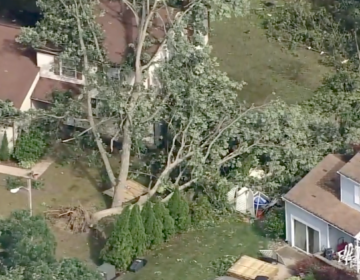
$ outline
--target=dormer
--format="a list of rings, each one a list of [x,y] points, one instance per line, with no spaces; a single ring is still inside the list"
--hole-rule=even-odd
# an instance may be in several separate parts
[[[84,84],[84,76],[81,72],[81,66],[75,64],[60,58],[60,54],[59,50],[48,48],[36,49],[36,55],[37,65],[40,69],[40,77],[71,83],[76,84]]]
[[[340,175],[340,190],[341,188],[340,197],[342,202],[355,209],[360,211],[360,153],[358,153],[352,157],[350,161],[345,164],[338,172]]]

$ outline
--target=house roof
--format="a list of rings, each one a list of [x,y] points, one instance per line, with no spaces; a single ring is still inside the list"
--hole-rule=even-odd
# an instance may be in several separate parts
[[[52,96],[51,94],[55,91],[70,91],[75,95],[80,95],[81,93],[81,85],[55,80],[41,77],[38,82],[32,94],[31,99],[47,103],[51,103],[52,101]]]
[[[357,153],[350,161],[339,170],[339,173],[359,183],[360,183],[360,153]]]
[[[127,8],[127,6],[120,1],[100,0],[100,9],[105,12],[101,13],[101,16],[97,16],[97,21],[102,27],[105,36],[103,46],[107,51],[109,60],[114,63],[122,63],[124,57],[128,51],[129,45],[136,42],[138,34],[135,17],[131,10]],[[157,51],[165,37],[169,25],[179,11],[179,9],[161,7],[156,11],[156,15],[152,21],[149,30],[149,35],[154,39],[151,46],[146,51],[149,55],[154,55]],[[58,53],[62,50],[48,42],[47,46],[39,48],[38,51],[42,51],[46,53],[54,54]]]
[[[36,55],[33,50],[25,49],[15,42],[15,38],[20,34],[20,28],[9,25],[0,24],[0,95],[0,99],[3,100],[9,99],[13,102],[15,107],[19,109],[21,106],[39,71],[39,70],[36,64]]]
[[[126,7],[127,6],[120,1],[101,0],[100,8],[104,10],[104,16],[98,17],[97,21],[103,28],[105,35],[104,46],[108,52],[109,59],[115,63],[120,63],[126,53],[129,44],[136,42],[138,34],[138,27],[137,29],[135,18],[131,10]],[[155,54],[165,36],[168,26],[164,27],[164,24],[169,25],[179,11],[178,9],[161,7],[156,11],[157,15],[152,21],[152,25],[149,31],[149,33],[155,41],[152,46],[146,51],[150,54]]]
[[[326,221],[331,224],[354,236],[360,232],[360,212],[341,202],[340,197],[340,176],[337,172],[345,166],[349,159],[344,156],[331,154],[327,156],[300,181],[284,196],[284,199],[289,201]]]

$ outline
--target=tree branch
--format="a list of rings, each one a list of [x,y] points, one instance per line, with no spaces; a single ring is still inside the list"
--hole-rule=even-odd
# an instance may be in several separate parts
[[[197,179],[193,179],[184,184],[178,187],[178,188],[180,191],[185,189],[189,187],[194,183],[198,180]],[[171,193],[161,200],[161,202],[165,203],[169,201],[172,196],[173,196],[174,192]]]
[[[92,129],[91,125],[90,127],[83,131],[78,135],[76,136],[78,137],[83,135],[90,131]],[[96,126],[98,126],[114,118],[115,117],[110,117],[112,118],[105,119],[97,123]],[[76,139],[76,137],[72,137],[74,138],[70,138],[62,141],[62,143],[66,143]],[[88,121],[87,119],[86,121]]]
[[[138,27],[139,25],[139,16],[134,7],[133,4],[132,4],[127,0],[122,0],[122,1],[132,12],[135,18],[136,24]],[[135,3],[134,4],[135,6]]]
[[[113,172],[106,152],[103,145],[94,120],[93,115],[91,103],[91,96],[89,92],[87,92],[87,85],[84,86],[84,91],[87,95],[87,99],[88,119],[92,128],[93,134],[102,159],[104,164],[110,181],[113,187],[116,183],[116,179]],[[74,2],[76,16],[77,26],[79,37],[80,46],[83,54],[85,71],[87,73],[89,73],[90,67],[87,54],[87,50],[84,42],[83,35],[83,30],[81,25],[79,11],[78,6],[76,0]],[[67,8],[66,3],[65,5],[64,0],[60,0],[63,5]]]

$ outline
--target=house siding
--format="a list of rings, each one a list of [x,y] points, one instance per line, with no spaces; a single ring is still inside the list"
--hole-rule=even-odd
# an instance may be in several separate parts
[[[314,229],[319,231],[320,237],[320,248],[328,248],[328,224],[320,219],[314,216],[300,208],[286,201],[285,202],[286,236],[287,242],[288,240],[289,245],[294,246],[294,242],[293,237],[294,239],[293,226],[293,218],[305,224]]]
[[[83,76],[81,80],[79,79],[71,78],[69,77],[61,76],[54,74],[53,68],[55,59],[55,55],[48,54],[40,52],[37,52],[36,59],[37,57],[37,65],[40,69],[40,77],[42,77],[60,81],[76,84],[84,84],[85,80]]]
[[[351,207],[359,211],[360,211],[360,205],[356,204],[354,195],[355,193],[355,186],[359,188],[360,184],[358,184],[354,181],[350,179],[345,177],[346,176],[341,175],[341,202],[342,202]]]

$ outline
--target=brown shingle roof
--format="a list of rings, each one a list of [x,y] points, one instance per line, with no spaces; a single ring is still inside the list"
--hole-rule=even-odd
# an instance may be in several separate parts
[[[105,35],[104,46],[108,52],[109,59],[115,63],[120,63],[126,53],[129,44],[135,43],[138,34],[134,15],[129,8],[128,10],[125,5],[119,1],[101,0],[101,9],[105,11],[104,16],[98,17],[97,21],[103,28]],[[157,51],[165,35],[164,24],[167,26],[179,11],[172,8],[167,9],[163,7],[158,9],[157,14],[152,22],[152,27],[149,32],[152,38],[159,41],[146,51],[152,55]]]
[[[20,108],[39,70],[35,60],[36,54],[32,51],[21,48],[15,41],[15,37],[19,35],[20,31],[19,28],[7,25],[2,25],[0,22],[0,99],[3,100],[10,99],[16,108]]]
[[[339,173],[359,183],[360,183],[360,153],[357,153],[346,165],[339,170]]]
[[[59,81],[51,79],[45,78],[40,78],[32,94],[31,99],[40,101],[48,103],[51,103],[52,99],[52,95],[51,94],[55,91],[70,91],[75,95],[77,95],[81,94],[81,85]]]
[[[331,154],[327,156],[300,181],[284,196],[284,199],[289,201],[321,218],[331,224],[354,236],[360,232],[360,212],[341,202],[340,197],[340,176],[337,172],[347,163],[348,159],[343,156]]]

